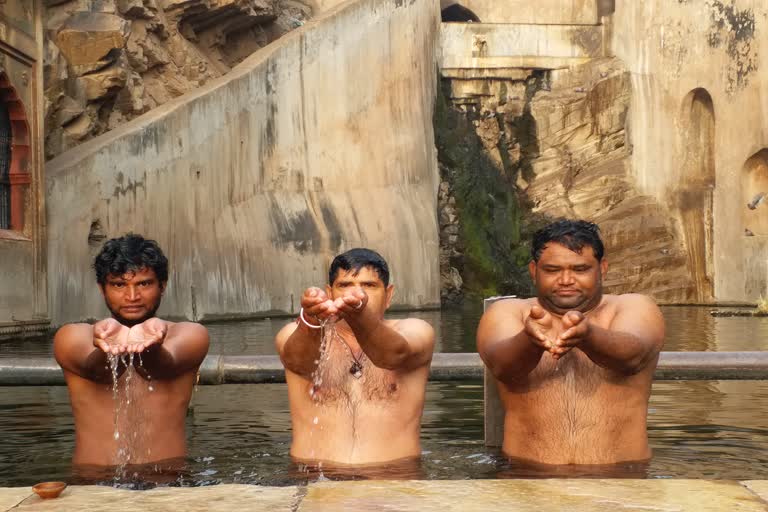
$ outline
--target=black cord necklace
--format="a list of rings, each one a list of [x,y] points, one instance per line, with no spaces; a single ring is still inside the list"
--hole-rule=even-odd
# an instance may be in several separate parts
[[[364,351],[361,355],[360,358],[356,357],[353,351],[349,345],[343,337],[338,331],[339,330],[334,330],[335,337],[339,339],[347,349],[349,353],[353,360],[349,370],[350,374],[357,379],[361,378],[363,374],[363,365]]]

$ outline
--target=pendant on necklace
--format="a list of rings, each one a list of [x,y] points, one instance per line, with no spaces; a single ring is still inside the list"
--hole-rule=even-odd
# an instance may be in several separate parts
[[[351,365],[350,370],[350,374],[352,374],[356,379],[360,379],[362,376],[362,372],[363,368],[361,364],[356,361]]]

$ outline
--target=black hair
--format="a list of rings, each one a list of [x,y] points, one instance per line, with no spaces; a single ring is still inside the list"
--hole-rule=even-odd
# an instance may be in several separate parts
[[[93,267],[95,271],[97,282],[101,285],[105,285],[108,275],[122,276],[127,273],[140,271],[145,268],[152,269],[161,283],[168,282],[168,261],[156,241],[146,239],[140,235],[130,233],[125,236],[108,240],[104,245],[94,261]]]
[[[601,261],[604,254],[604,246],[600,236],[600,229],[596,224],[582,220],[564,220],[554,222],[535,232],[533,236],[531,252],[534,261],[538,261],[548,242],[555,242],[564,246],[571,250],[580,254],[584,246],[590,246],[593,250],[596,261]]]
[[[338,276],[339,270],[349,271],[353,271],[355,276],[363,267],[369,267],[374,269],[386,288],[389,284],[389,269],[387,263],[381,255],[374,251],[364,248],[354,248],[335,257],[329,269],[329,283],[331,286]]]

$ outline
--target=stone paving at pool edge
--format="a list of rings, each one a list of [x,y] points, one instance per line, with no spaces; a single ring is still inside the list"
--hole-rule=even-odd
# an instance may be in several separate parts
[[[714,512],[731,511],[748,512],[757,511],[768,512],[768,481],[680,480],[622,480],[552,479],[545,480],[381,481],[357,481],[313,483],[305,487],[268,487],[252,485],[225,485],[191,488],[161,488],[145,491],[133,491],[95,486],[71,486],[56,500],[41,500],[27,488],[0,488],[0,512],[11,510],[60,511],[80,510],[114,512],[139,510],[149,512],[169,510],[200,511],[262,511],[334,512],[346,510],[357,512],[389,511],[440,512],[484,512],[502,507],[518,512],[567,511],[581,512],[624,511]]]

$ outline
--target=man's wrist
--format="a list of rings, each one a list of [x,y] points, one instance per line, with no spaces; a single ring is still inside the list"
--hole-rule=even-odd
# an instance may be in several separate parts
[[[592,337],[594,333],[595,326],[592,324],[588,318],[584,318],[585,326],[584,333],[581,337],[579,344],[581,348],[587,348],[591,347]]]
[[[314,332],[319,331],[322,327],[321,323],[320,323],[318,318],[312,315],[307,315],[301,307],[299,316],[296,320],[299,327],[307,331]]]

